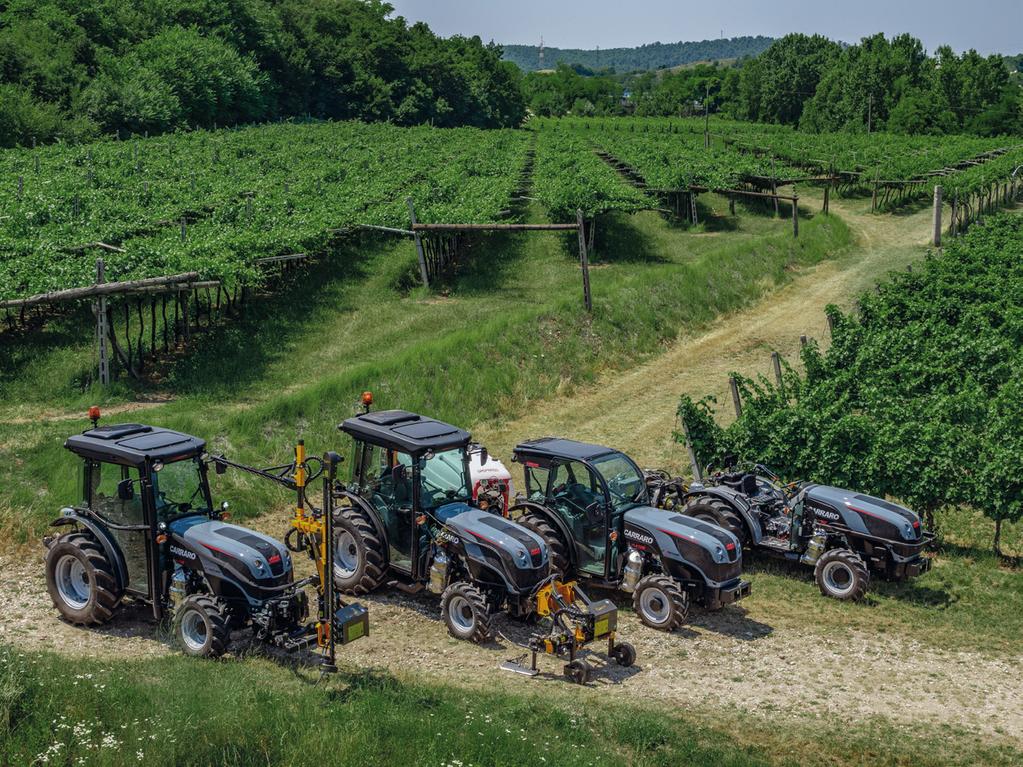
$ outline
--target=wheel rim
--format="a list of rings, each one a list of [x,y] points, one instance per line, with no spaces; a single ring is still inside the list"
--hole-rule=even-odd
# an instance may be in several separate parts
[[[62,557],[59,561],[56,568],[56,586],[61,599],[72,609],[81,610],[86,607],[91,596],[92,590],[87,571],[81,561],[76,557],[70,554]]]
[[[205,647],[208,637],[208,628],[204,618],[197,610],[191,609],[182,617],[180,630],[182,639],[187,648],[196,652],[200,651]]]
[[[850,593],[853,589],[855,585],[855,578],[851,569],[845,564],[841,562],[829,562],[825,567],[822,576],[826,586],[830,592],[838,596],[844,596]]]
[[[640,596],[640,608],[644,616],[651,622],[658,624],[666,623],[671,613],[671,602],[667,594],[655,587],[651,587],[644,590]]]
[[[349,578],[353,576],[358,566],[359,560],[359,552],[355,538],[349,531],[343,531],[338,537],[335,544],[334,569],[336,577]]]
[[[475,613],[469,601],[464,597],[456,595],[448,602],[448,610],[451,621],[459,632],[465,634],[471,633],[475,629],[476,620]]]

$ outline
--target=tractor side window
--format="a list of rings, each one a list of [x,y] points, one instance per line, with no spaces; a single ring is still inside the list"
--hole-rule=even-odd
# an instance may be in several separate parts
[[[566,515],[583,519],[597,512],[595,505],[604,502],[603,493],[596,478],[582,462],[572,461],[554,466],[551,482],[551,498],[555,505]]]
[[[103,518],[116,525],[140,525],[144,522],[138,471],[125,466],[103,463],[93,463],[90,472],[90,508]],[[119,497],[118,487],[121,482],[128,479],[132,480],[132,498],[128,500]]]
[[[551,469],[534,464],[526,464],[525,471],[526,497],[532,501],[543,501],[546,497],[546,493]]]

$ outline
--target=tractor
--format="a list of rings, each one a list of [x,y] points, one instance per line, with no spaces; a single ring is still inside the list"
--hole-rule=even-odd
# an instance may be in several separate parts
[[[889,580],[903,580],[929,571],[932,561],[921,553],[935,536],[923,530],[919,516],[911,510],[886,500],[845,489],[803,482],[785,483],[765,466],[756,464],[745,469],[713,472],[706,481],[690,484],[683,511],[685,515],[730,529],[746,549],[813,567],[821,594],[835,599],[856,601],[865,597],[872,571]]]
[[[133,423],[98,426],[99,409],[90,407],[91,428],[66,440],[65,448],[81,459],[78,505],[65,508],[52,525],[62,532],[46,537],[45,571],[49,593],[58,612],[70,623],[86,626],[108,623],[127,600],[148,605],[156,622],[171,617],[175,639],[186,655],[217,658],[230,648],[232,629],[249,628],[258,639],[291,652],[316,645],[323,653],[323,671],[334,671],[334,647],[368,634],[367,609],[357,604],[344,605],[335,595],[331,583],[318,575],[296,582],[289,548],[269,536],[226,522],[228,503],[215,508],[208,481],[208,463],[216,461],[219,474],[227,460],[209,458],[203,439],[164,428]],[[307,462],[300,444],[299,460],[288,468],[295,476],[275,475],[276,479],[300,492],[295,524],[302,526],[301,539],[317,562],[330,561],[329,516],[303,505]],[[320,464],[325,486],[333,482],[340,455],[328,454]],[[317,588],[317,619],[309,621],[308,586]]]
[[[404,410],[370,411],[371,394],[364,395],[365,411],[344,421],[338,428],[354,441],[351,483],[334,486],[338,509],[333,573],[336,586],[346,593],[365,594],[385,584],[413,594],[425,591],[440,596],[442,616],[452,637],[481,643],[492,637],[492,614],[504,608],[513,617],[525,618],[535,612],[535,594],[546,580],[550,568],[543,539],[497,513],[474,506],[474,488],[470,473],[473,453],[484,468],[490,457],[471,443],[470,434],[457,427]]]
[[[735,536],[721,527],[650,506],[646,476],[627,455],[610,448],[559,438],[548,437],[520,443],[515,449],[513,460],[524,467],[525,494],[510,511],[511,516],[546,542],[553,570],[565,577],[584,579],[597,586],[631,592],[635,611],[647,626],[669,632],[686,621],[691,600],[712,611],[749,595],[749,583],[741,579],[741,546]]]

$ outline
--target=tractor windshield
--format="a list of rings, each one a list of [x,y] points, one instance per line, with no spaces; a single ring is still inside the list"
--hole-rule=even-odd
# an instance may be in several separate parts
[[[646,483],[641,473],[629,458],[620,453],[612,453],[592,460],[592,466],[603,478],[607,484],[614,513],[621,513],[647,502]]]
[[[432,511],[446,504],[454,502],[467,502],[472,498],[465,458],[465,449],[459,448],[435,453],[421,459],[420,468],[421,485],[420,490],[421,505],[424,511]]]
[[[159,471],[153,472],[153,483],[157,515],[160,520],[182,514],[200,511],[209,512],[208,500],[198,458],[190,460],[185,460],[164,465]]]

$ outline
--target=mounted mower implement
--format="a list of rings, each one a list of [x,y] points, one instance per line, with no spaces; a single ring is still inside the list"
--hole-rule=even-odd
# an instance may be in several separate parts
[[[550,621],[550,629],[546,634],[538,633],[531,637],[527,644],[521,646],[531,654],[530,666],[521,665],[525,657],[503,663],[502,669],[529,676],[538,675],[537,656],[542,653],[558,657],[567,657],[568,661],[563,669],[564,676],[581,685],[589,681],[592,668],[586,660],[575,657],[589,642],[607,639],[607,656],[623,667],[632,667],[636,658],[635,648],[630,643],[616,643],[617,609],[610,600],[591,601],[575,582],[560,583],[552,575],[536,595],[537,616]]]
[[[259,640],[290,651],[317,645],[323,653],[323,670],[334,670],[334,643],[347,643],[367,634],[367,611],[358,604],[345,605],[334,595],[330,579],[323,577],[323,564],[332,558],[329,508],[323,512],[306,506],[307,461],[318,461],[325,489],[331,487],[340,456],[329,454],[322,460],[307,458],[300,443],[294,463],[271,475],[269,471],[245,469],[296,490],[298,498],[294,523],[299,538],[318,565],[317,575],[296,582],[288,547],[268,536],[225,522],[227,503],[214,509],[206,468],[212,460],[220,474],[229,463],[225,458],[209,459],[202,439],[178,432],[140,424],[98,425],[99,411],[90,409],[93,428],[67,439],[64,447],[82,459],[79,505],[65,508],[52,525],[66,530],[44,539],[47,586],[55,606],[67,621],[84,626],[109,622],[126,598],[149,605],[155,621],[171,615],[177,642],[187,655],[216,657],[228,650],[233,629],[248,627]],[[308,586],[316,587],[317,619],[309,622]]]

